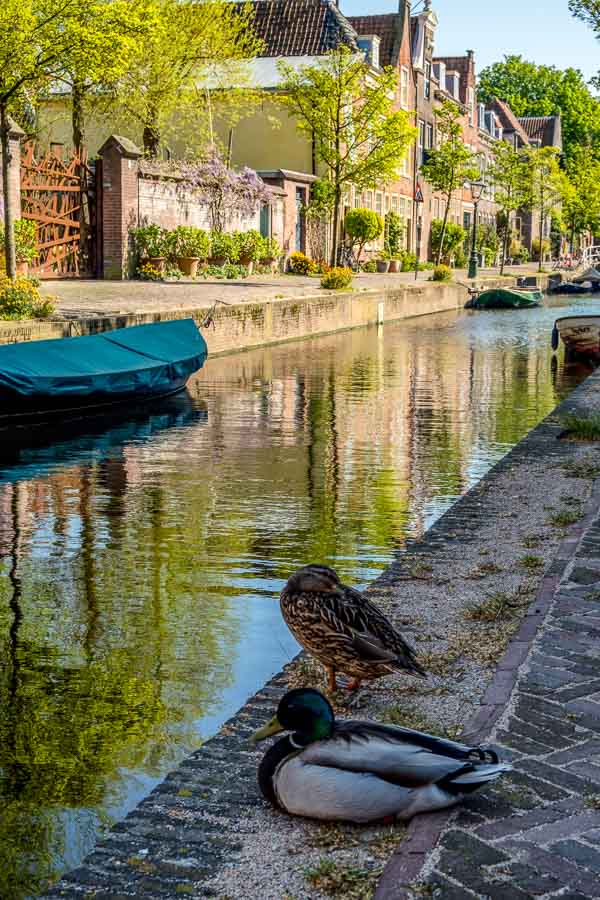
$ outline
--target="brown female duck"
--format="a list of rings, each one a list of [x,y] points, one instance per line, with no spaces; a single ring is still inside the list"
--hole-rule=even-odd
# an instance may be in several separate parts
[[[354,690],[360,687],[361,680],[372,680],[400,671],[421,676],[427,675],[416,659],[415,652],[377,607],[357,591],[341,583],[336,573],[328,566],[310,565],[299,570],[290,577],[280,596],[281,611],[286,623],[299,643],[322,663],[327,670],[329,690],[336,691],[336,671],[353,677],[348,689]]]

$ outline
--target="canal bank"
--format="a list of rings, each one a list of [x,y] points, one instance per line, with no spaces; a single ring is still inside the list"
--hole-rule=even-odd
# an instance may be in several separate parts
[[[441,889],[443,898],[481,896],[522,899],[539,895],[558,896],[569,889],[591,898],[589,873],[596,857],[589,838],[600,826],[600,815],[588,795],[596,791],[591,763],[598,744],[597,683],[592,674],[596,643],[598,563],[594,564],[600,457],[596,448],[558,440],[561,416],[568,411],[588,412],[599,407],[600,376],[593,375],[524,439],[418,541],[411,542],[370,588],[370,594],[417,646],[431,675],[424,688],[401,677],[380,682],[360,694],[360,709],[351,714],[442,730],[455,735],[466,727],[485,740],[494,739],[503,757],[515,759],[515,772],[493,789],[469,800],[443,839],[444,854],[439,859],[428,854],[447,822],[427,816],[411,825],[407,840],[403,828],[334,828],[290,819],[271,810],[259,797],[255,769],[261,753],[248,748],[247,736],[268,718],[286,686],[300,682],[320,684],[320,672],[300,659],[261,690],[216,735],[172,773],[96,847],[83,866],[67,875],[47,897],[213,897],[311,900],[332,895],[340,886],[347,896],[365,896],[376,883],[396,843],[407,850],[411,868],[392,869],[382,878],[379,897],[404,897],[407,880],[425,881],[422,893]],[[560,842],[563,877],[550,868]],[[514,850],[522,823],[532,831]],[[515,696],[514,681],[519,666],[524,677]],[[557,690],[568,713],[557,715]],[[576,773],[576,765],[589,767],[586,779]],[[537,829],[560,820],[560,829]],[[542,652],[528,643],[538,635]],[[421,870],[432,858],[438,868]],[[588,564],[574,565],[578,556]],[[471,610],[484,608],[479,618]]]
[[[381,276],[359,275],[355,280],[355,289],[347,292],[323,291],[314,279],[282,276],[265,283],[256,282],[155,285],[151,283],[125,283],[115,292],[114,286],[103,282],[71,283],[44,282],[44,293],[59,292],[58,315],[49,320],[0,321],[0,344],[87,335],[124,327],[190,317],[204,330],[211,356],[219,355],[292,340],[463,308],[469,297],[469,285],[461,280],[447,284],[419,280],[415,282],[402,275]],[[474,283],[479,287],[496,287],[516,284],[517,276],[503,277],[484,275]],[[543,275],[538,280],[544,288],[548,277]]]

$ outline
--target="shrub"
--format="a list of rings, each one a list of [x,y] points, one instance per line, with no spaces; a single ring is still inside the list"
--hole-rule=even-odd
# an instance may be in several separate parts
[[[348,268],[336,267],[333,268],[321,278],[321,286],[326,289],[331,290],[338,290],[346,288],[351,285],[353,278],[352,270]]]
[[[293,274],[300,275],[307,275],[316,274],[318,269],[317,264],[306,255],[298,251],[293,253],[290,258],[290,270]]]
[[[163,273],[156,268],[151,262],[145,262],[137,268],[136,273],[141,280],[154,281],[160,281],[163,277]]]
[[[210,278],[233,280],[242,279],[248,277],[248,269],[244,266],[231,263],[227,263],[223,266],[211,265],[207,266],[201,273],[205,278],[212,277]]]
[[[535,238],[532,242],[532,254],[535,260],[539,260],[540,256],[540,240]],[[541,245],[542,259],[545,259],[550,251],[550,242],[545,239],[541,241]]]
[[[163,257],[169,252],[170,246],[169,234],[167,230],[156,224],[150,224],[137,228],[131,229],[130,233],[134,242],[135,250],[140,258],[152,258]]]
[[[52,298],[41,297],[38,286],[39,280],[18,275],[14,281],[5,276],[0,279],[0,319],[9,320],[15,320],[35,318],[46,318],[54,312],[55,307]]]
[[[449,266],[441,264],[435,267],[432,274],[431,279],[432,281],[443,282],[447,282],[452,280],[453,276],[452,270]]]
[[[377,265],[375,260],[369,260],[361,265],[361,270],[366,273],[377,273]]]
[[[382,235],[384,228],[384,222],[381,216],[374,211],[362,208],[356,208],[348,212],[345,221],[345,231],[352,241],[352,243],[358,245],[358,250],[357,259],[359,260],[366,243],[377,239]]]
[[[458,252],[462,249],[468,233],[459,224],[447,221],[444,236],[442,255],[442,259],[447,262]],[[432,251],[436,257],[440,246],[443,224],[443,220],[439,219],[434,219],[431,224],[431,243]]]
[[[178,226],[168,235],[169,249],[170,255],[177,257],[189,257],[203,259],[208,257],[210,250],[210,243],[209,236],[206,231],[194,226]]]
[[[233,234],[216,231],[211,231],[210,236],[210,257],[213,259],[225,259],[226,262],[235,263],[239,260],[239,251],[238,244]]]
[[[404,272],[410,271],[414,271],[417,263],[417,259],[416,254],[406,251],[401,256],[401,271]]]
[[[400,243],[404,230],[401,218],[397,212],[390,210],[385,214],[385,243],[386,249],[389,253],[391,259],[397,259],[400,252]]]
[[[234,232],[234,237],[237,243],[238,249],[238,259],[244,259],[248,262],[252,261],[256,262],[265,257],[265,238],[256,230],[250,230],[246,232]]]
[[[281,248],[277,240],[273,237],[264,239],[263,252],[262,260],[274,259],[278,259],[282,253]]]
[[[455,268],[463,269],[467,267],[468,258],[465,252],[461,249],[454,254],[454,264]]]
[[[37,231],[35,221],[24,219],[19,219],[14,222],[15,253],[17,261],[31,263],[37,255],[38,250],[37,245]],[[3,228],[0,224],[0,253],[4,254],[4,239],[5,233]]]

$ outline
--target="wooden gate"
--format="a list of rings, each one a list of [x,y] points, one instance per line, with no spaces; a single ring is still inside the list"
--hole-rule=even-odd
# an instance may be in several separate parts
[[[95,185],[94,170],[89,166],[85,157],[74,154],[68,159],[63,159],[60,147],[55,146],[41,155],[36,155],[35,146],[30,143],[25,146],[21,162],[21,213],[23,218],[33,220],[37,226],[38,255],[30,269],[42,278],[93,276],[96,268],[95,251],[96,220],[95,213]]]

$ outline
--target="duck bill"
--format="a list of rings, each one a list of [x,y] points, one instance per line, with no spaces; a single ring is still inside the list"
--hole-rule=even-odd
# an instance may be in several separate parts
[[[250,740],[253,744],[257,743],[273,735],[281,732],[285,730],[275,715],[263,728],[257,730],[251,735]]]

